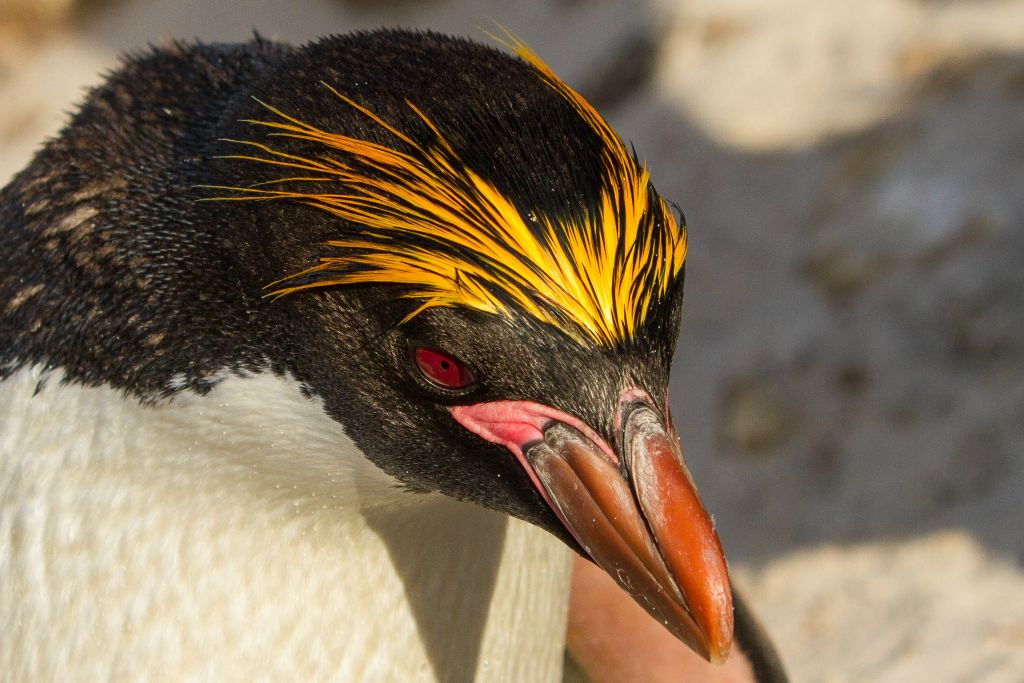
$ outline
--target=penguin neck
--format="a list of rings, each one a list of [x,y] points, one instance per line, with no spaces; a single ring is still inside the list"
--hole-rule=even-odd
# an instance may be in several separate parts
[[[553,537],[529,525],[435,494],[413,494],[367,460],[335,421],[290,378],[266,373],[222,378],[206,396],[181,391],[164,404],[144,405],[113,388],[63,384],[58,376],[24,368],[0,383],[0,414],[6,422],[0,452],[0,485],[5,491],[0,531],[14,540],[0,570],[4,632],[19,631],[19,647],[0,653],[4,668],[37,679],[73,670],[88,678],[122,678],[154,670],[219,679],[273,678],[373,680],[557,680],[561,665],[569,562],[567,550]]]

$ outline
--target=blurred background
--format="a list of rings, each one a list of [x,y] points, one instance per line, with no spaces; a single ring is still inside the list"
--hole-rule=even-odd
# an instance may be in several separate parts
[[[766,623],[797,681],[1024,681],[1024,3],[1020,0],[649,0],[645,2],[489,0],[0,0],[0,184],[17,171],[122,54],[180,38],[222,42],[247,40],[255,29],[268,38],[301,43],[321,35],[382,26],[430,28],[480,39],[498,22],[526,40],[564,79],[588,96],[648,162],[660,191],[683,206],[691,227],[686,306],[671,396],[691,467],[718,527],[736,576]]]

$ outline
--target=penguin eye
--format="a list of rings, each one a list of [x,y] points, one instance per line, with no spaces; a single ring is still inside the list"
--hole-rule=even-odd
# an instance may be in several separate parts
[[[468,366],[458,359],[439,351],[423,347],[414,349],[414,359],[421,373],[432,384],[448,389],[462,389],[471,384],[475,379],[474,374]]]

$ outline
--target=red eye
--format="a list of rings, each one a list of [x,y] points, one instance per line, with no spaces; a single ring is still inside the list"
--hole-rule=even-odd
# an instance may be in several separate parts
[[[414,356],[417,366],[424,376],[432,383],[445,388],[454,389],[460,389],[466,387],[474,381],[473,373],[464,363],[453,357],[432,349],[420,347],[415,349]]]

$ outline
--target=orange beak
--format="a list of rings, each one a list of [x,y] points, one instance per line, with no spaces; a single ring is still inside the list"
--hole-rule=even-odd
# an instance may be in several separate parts
[[[727,658],[733,639],[733,607],[728,571],[719,539],[696,491],[671,424],[667,427],[648,402],[623,403],[627,411],[622,415],[618,454],[580,420],[548,406],[524,401],[501,401],[453,408],[452,416],[468,429],[490,441],[507,446],[519,459],[539,491],[587,554],[660,623],[707,660],[720,664]]]

